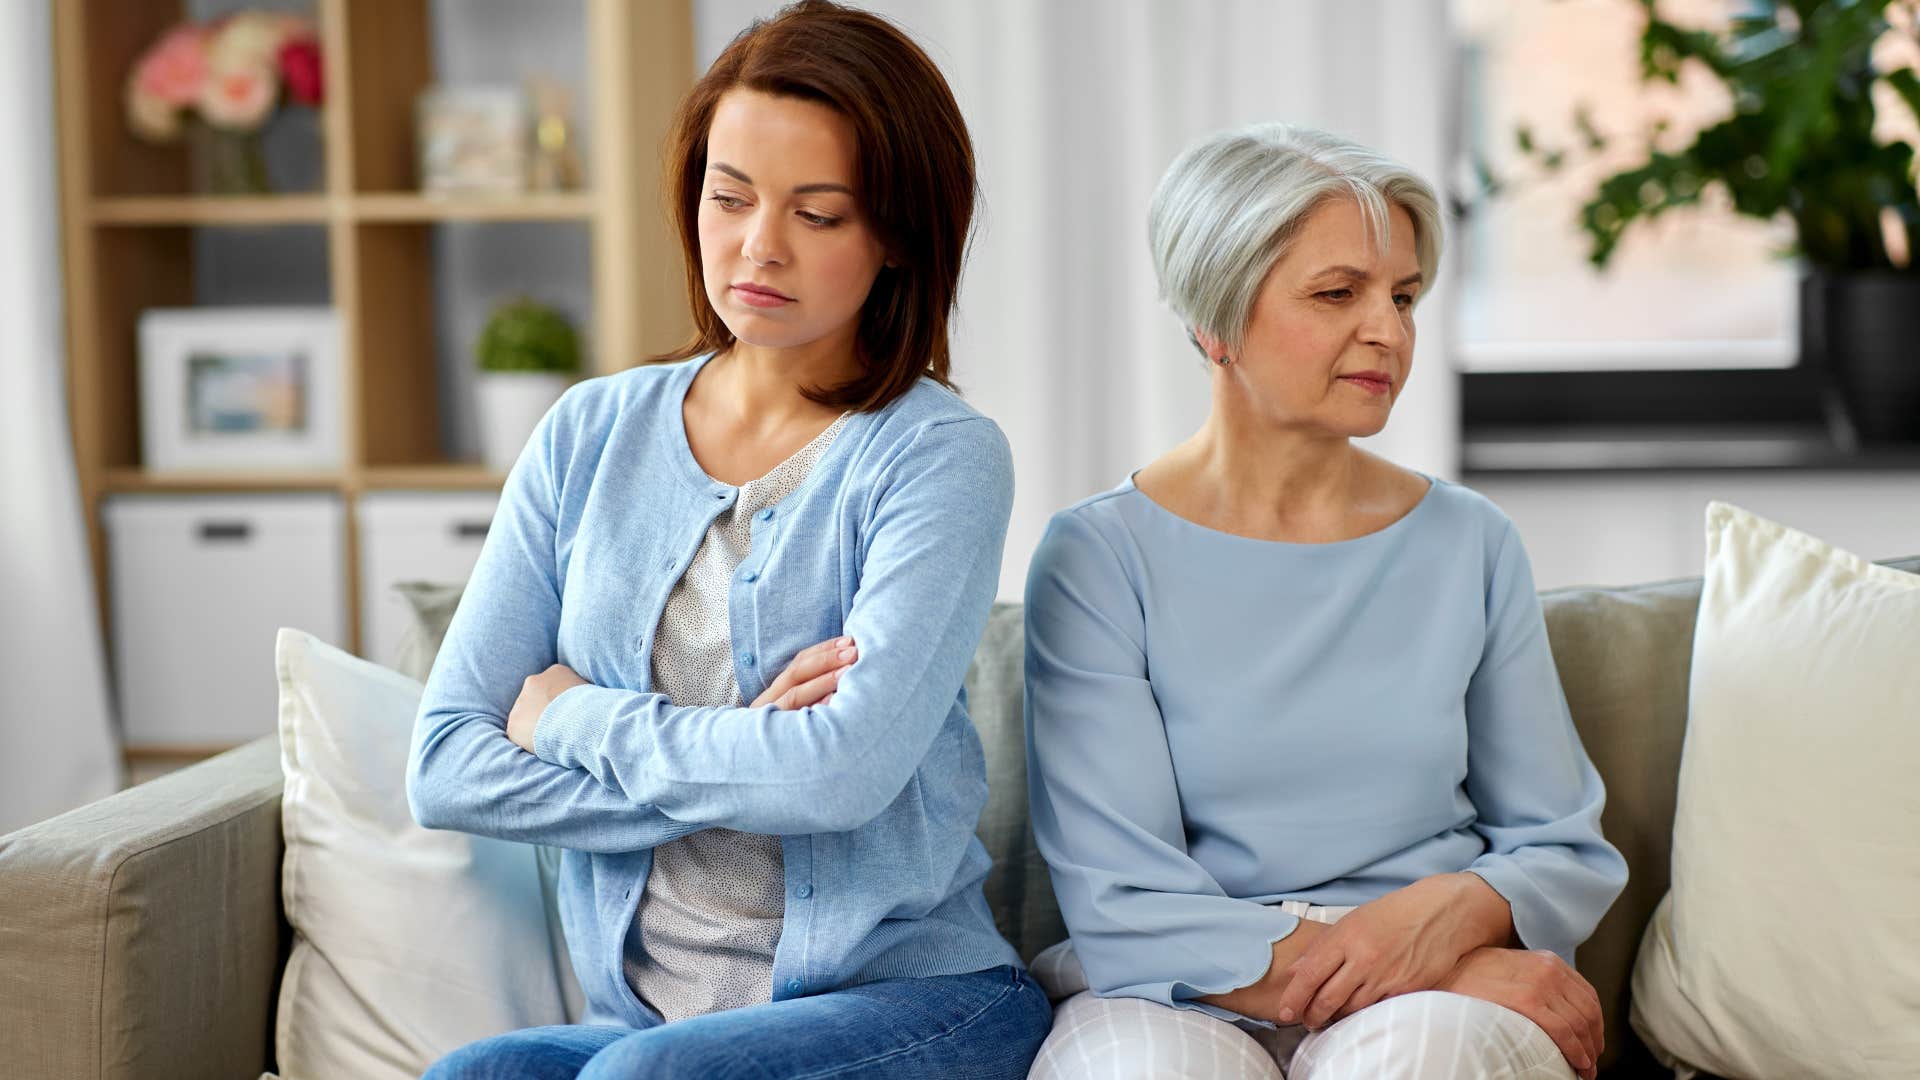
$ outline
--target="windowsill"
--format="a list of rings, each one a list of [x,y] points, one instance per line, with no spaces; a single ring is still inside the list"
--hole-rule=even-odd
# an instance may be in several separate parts
[[[1800,366],[1791,369],[1596,373],[1469,373],[1462,376],[1462,470],[1469,474],[1540,475],[1605,472],[1764,470],[1837,471],[1920,470],[1920,446],[1860,446],[1827,379],[1818,369]]]
[[[1853,471],[1920,470],[1920,446],[1844,448],[1822,427],[1796,424],[1767,426],[1564,425],[1552,427],[1481,427],[1468,430],[1462,443],[1463,473],[1508,475],[1625,472],[1750,470]]]

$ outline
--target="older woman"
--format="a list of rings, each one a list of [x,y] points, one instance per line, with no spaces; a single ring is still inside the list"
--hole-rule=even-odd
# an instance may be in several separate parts
[[[428,1075],[449,1078],[1023,1077],[1051,1019],[1047,1001],[996,929],[981,889],[990,861],[973,833],[986,796],[985,767],[961,686],[994,596],[1012,495],[1011,457],[1001,431],[951,390],[947,330],[975,202],[972,145],[948,84],[924,51],[887,20],[822,0],[802,0],[739,34],[684,99],[667,156],[697,338],[668,363],[635,368],[575,386],[542,421],[506,482],[500,511],[425,689],[406,779],[420,824],[563,848],[559,911],[589,1009],[584,1023],[513,1031],[454,1050]]]
[[[1190,330],[1212,383],[1212,410],[1198,433],[1116,486],[1055,515],[1032,563],[1027,599],[1027,696],[1033,823],[1072,937],[1070,949],[1045,955],[1035,969],[1063,1002],[1033,1075],[1337,1077],[1592,1076],[1601,1042],[1598,997],[1568,962],[1625,883],[1624,861],[1599,833],[1603,787],[1577,739],[1556,674],[1526,554],[1513,524],[1487,499],[1464,487],[1383,461],[1350,441],[1382,430],[1411,373],[1416,303],[1435,280],[1443,229],[1432,188],[1386,156],[1334,136],[1275,123],[1217,135],[1189,149],[1171,166],[1152,202],[1148,231],[1162,295]]]

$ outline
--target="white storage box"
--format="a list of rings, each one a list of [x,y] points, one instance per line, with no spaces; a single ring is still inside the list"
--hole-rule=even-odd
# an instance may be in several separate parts
[[[343,646],[346,636],[343,508],[337,495],[315,493],[284,495],[122,495],[108,498],[102,507],[108,547],[117,701],[126,744],[135,747],[212,747],[239,743],[276,731],[278,695],[274,664],[277,628],[294,627]]]
[[[396,582],[419,581],[456,585],[466,582],[477,560],[499,498],[494,492],[377,492],[360,498],[356,520],[360,539],[362,655],[375,663],[392,665],[409,619],[405,600],[391,589]]]

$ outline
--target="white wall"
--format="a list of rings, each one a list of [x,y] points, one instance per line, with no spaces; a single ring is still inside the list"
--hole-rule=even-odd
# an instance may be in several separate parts
[[[1577,585],[1623,585],[1703,574],[1706,505],[1712,500],[1728,502],[1874,561],[1920,555],[1920,470],[1837,472],[1770,472],[1729,470],[1718,472],[1512,476],[1475,476],[1468,483],[1498,504],[1515,522],[1533,563],[1537,587],[1544,589]]]

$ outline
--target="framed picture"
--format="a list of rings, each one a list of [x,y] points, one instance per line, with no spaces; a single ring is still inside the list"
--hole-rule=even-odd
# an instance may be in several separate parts
[[[511,86],[436,86],[422,92],[416,100],[416,131],[422,192],[438,195],[471,194],[518,194],[525,191],[528,165],[529,109],[525,94]]]
[[[339,322],[331,308],[234,308],[150,309],[141,315],[139,327],[140,407],[144,464],[149,471],[304,469],[337,469],[343,458]]]

